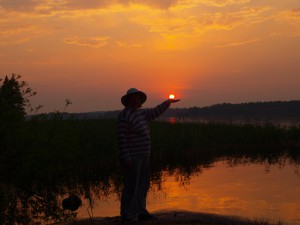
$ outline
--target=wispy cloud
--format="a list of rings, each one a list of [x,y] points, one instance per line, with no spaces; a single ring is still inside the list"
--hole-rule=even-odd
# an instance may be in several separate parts
[[[36,29],[36,27],[31,25],[26,25],[10,26],[6,26],[2,24],[2,25],[0,24],[1,29],[0,31],[0,35],[2,38],[5,37],[10,37],[16,35],[27,33],[31,33],[35,31]]]
[[[259,39],[252,39],[250,40],[246,40],[238,42],[234,42],[222,45],[220,45],[214,46],[217,48],[223,48],[232,47],[244,45],[253,43],[258,42],[261,40]]]
[[[124,41],[119,41],[107,36],[103,36],[85,37],[74,36],[72,37],[68,37],[64,38],[64,43],[69,44],[83,46],[95,48],[107,47],[107,46],[111,47],[130,48],[136,48],[144,46],[141,44],[137,44],[131,43]]]
[[[266,19],[267,18],[260,16],[265,12],[267,11],[271,8],[267,7],[259,6],[260,7],[244,8],[238,11],[230,12],[224,12],[210,13],[204,14],[200,16],[197,18],[199,25],[207,29],[222,30],[230,30],[237,26],[242,25],[249,25],[255,23],[259,23]]]
[[[38,27],[31,25],[26,24],[22,25],[14,25],[8,26],[10,25],[4,25],[4,23],[0,23],[0,45],[15,44],[22,44],[30,41],[36,37],[41,33],[41,31]]]
[[[248,3],[251,1],[249,0],[199,0],[198,2],[206,5],[218,7],[223,7],[229,5],[236,5]]]
[[[138,47],[142,47],[144,45],[140,44],[132,44],[122,41],[116,41],[116,45],[119,47],[126,48]]]
[[[167,9],[183,0],[122,0],[64,0],[38,0],[40,1],[32,0],[0,0],[0,7],[6,10],[13,11],[20,11],[27,12],[31,11],[40,12],[47,12],[59,10],[84,10],[91,9],[104,8],[108,7],[112,5],[119,4],[126,6],[128,6],[132,4],[136,4],[147,5],[151,7],[163,9]]]
[[[279,13],[278,18],[281,19],[288,20],[298,23],[300,23],[300,8],[295,8],[293,9],[285,10]]]
[[[19,39],[11,42],[12,43],[20,42],[28,40],[33,37],[30,33],[35,33],[41,38],[45,37],[45,33],[50,33],[54,35],[50,38],[60,38],[65,37],[64,42],[68,44],[78,45],[99,48],[107,46],[130,47],[139,47],[144,46],[151,41],[157,42],[164,40],[170,44],[179,47],[177,39],[181,41],[183,47],[189,44],[186,38],[195,40],[203,35],[212,31],[228,31],[247,26],[258,25],[268,20],[274,19],[275,10],[271,6],[251,4],[250,0],[132,0],[105,0],[101,1],[97,0],[16,0],[0,0],[0,11],[6,18],[0,18],[0,41],[7,44],[9,37],[16,38],[13,36],[20,33]],[[291,21],[296,23],[300,21],[300,8],[282,11],[278,17],[287,21]],[[25,20],[36,26],[26,31],[21,27]],[[4,36],[8,40],[3,40]],[[14,12],[18,10],[22,12]]]
[[[0,3],[0,8],[5,9],[3,10],[18,11],[31,11],[39,4],[37,1],[33,0],[1,0]]]
[[[19,38],[12,40],[0,40],[0,45],[16,44],[22,44],[30,41],[31,39],[27,37],[22,37],[24,38]]]
[[[241,10],[230,12],[220,12],[206,13],[195,15],[180,16],[176,13],[172,14],[170,13],[166,14],[162,13],[151,14],[147,17],[140,15],[131,20],[141,25],[147,27],[149,32],[159,33],[162,35],[196,35],[203,34],[210,30],[231,30],[238,26],[242,26],[249,25],[263,22],[269,18],[263,14],[271,9],[267,6],[259,6],[255,7],[242,8]]]
[[[82,37],[74,36],[72,37],[66,37],[64,40],[65,43],[70,44],[76,45],[85,46],[96,48],[104,47],[109,45],[110,41],[111,38],[106,36],[87,37]]]
[[[280,11],[273,15],[274,22],[278,22],[276,23],[278,27],[283,27],[285,28],[280,30],[282,31],[275,32],[274,35],[275,36],[286,37],[299,37],[300,31],[300,8],[294,8],[290,9],[287,9]]]
[[[86,10],[91,9],[104,8],[108,7],[112,5],[119,4],[125,6],[129,6],[133,4],[145,5],[151,7],[163,10],[166,10],[176,6],[187,6],[203,4],[208,6],[223,7],[229,5],[235,5],[249,3],[251,0],[87,0],[38,0],[40,1],[32,0],[0,0],[0,8],[10,11],[16,11],[42,13],[49,13],[53,11],[70,10]]]

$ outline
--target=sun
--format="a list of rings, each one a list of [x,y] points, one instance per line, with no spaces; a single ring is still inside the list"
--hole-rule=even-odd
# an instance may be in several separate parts
[[[174,94],[170,94],[169,97],[169,99],[175,99],[175,95]]]

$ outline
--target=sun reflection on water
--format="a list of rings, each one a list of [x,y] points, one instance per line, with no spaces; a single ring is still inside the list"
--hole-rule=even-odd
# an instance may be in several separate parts
[[[300,179],[294,171],[294,166],[288,165],[280,168],[277,166],[270,166],[269,172],[265,172],[265,165],[261,164],[240,165],[232,167],[224,162],[218,162],[211,168],[206,168],[201,170],[190,178],[187,182],[180,182],[180,178],[176,173],[171,175],[163,171],[163,178],[164,182],[160,188],[153,186],[148,195],[148,210],[155,211],[168,209],[173,210],[185,210],[219,214],[240,216],[248,218],[262,218],[277,221],[288,221],[294,224],[299,224],[300,195]],[[93,216],[114,216],[119,215],[119,202],[115,194],[105,201],[100,201],[96,202],[93,212]],[[80,209],[79,214],[80,219],[86,217],[86,206]]]

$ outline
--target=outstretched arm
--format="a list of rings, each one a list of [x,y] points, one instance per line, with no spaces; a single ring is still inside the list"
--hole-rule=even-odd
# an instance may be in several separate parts
[[[175,100],[176,99],[169,99],[158,105],[154,108],[150,109],[146,109],[144,110],[146,117],[148,121],[152,120],[156,118],[162,114],[168,109],[172,102],[173,103],[180,101],[179,99]]]
[[[181,100],[179,99],[170,99],[168,100],[172,103],[175,103]]]

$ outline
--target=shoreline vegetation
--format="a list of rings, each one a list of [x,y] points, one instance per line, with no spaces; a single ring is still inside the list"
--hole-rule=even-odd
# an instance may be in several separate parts
[[[175,108],[169,108],[160,118],[160,120],[167,121],[172,118],[179,122],[197,121],[200,122],[214,122],[219,121],[225,123],[250,123],[254,124],[256,123],[262,125],[267,122],[277,123],[275,122],[287,121],[291,124],[300,124],[300,100],[293,100],[291,101],[283,101],[261,102],[250,102],[235,104],[227,103],[217,104],[209,106],[201,107]],[[116,119],[120,110],[113,110],[111,111],[102,111],[78,113],[65,113],[65,116],[71,116],[77,119]],[[55,113],[47,113],[50,118]]]
[[[22,123],[12,129],[6,129],[1,136],[1,165],[2,171],[9,171],[15,173],[22,172],[16,165],[26,166],[31,172],[35,172],[42,178],[43,174],[39,175],[38,171],[43,171],[44,166],[50,163],[58,167],[53,174],[80,174],[89,172],[82,168],[96,169],[100,165],[109,165],[105,169],[109,170],[118,166],[118,155],[116,135],[116,120],[112,119],[85,120],[65,119],[58,117],[53,119],[37,118]],[[280,156],[284,155],[297,156],[300,145],[300,126],[293,126],[284,128],[268,123],[263,126],[250,124],[242,125],[215,123],[179,123],[171,124],[166,122],[156,121],[151,123],[152,142],[151,161],[164,160],[164,164],[175,164],[177,158],[180,163],[179,158],[186,158],[188,164],[193,164],[192,160],[206,159],[206,156],[213,157],[256,157]],[[190,157],[190,153],[195,157]]]

